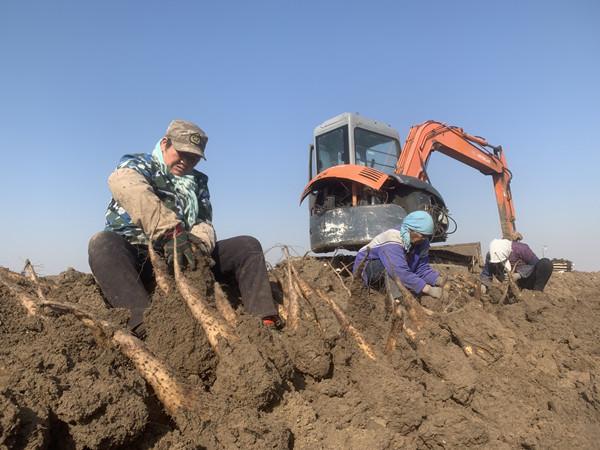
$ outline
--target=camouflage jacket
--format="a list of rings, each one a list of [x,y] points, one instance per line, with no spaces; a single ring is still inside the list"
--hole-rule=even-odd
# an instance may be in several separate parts
[[[184,223],[184,205],[176,193],[172,181],[160,171],[160,165],[154,160],[150,154],[134,154],[123,156],[116,169],[131,169],[143,176],[143,177],[162,204],[172,211],[180,222]],[[109,203],[106,213],[106,223],[105,230],[115,232],[125,237],[131,244],[147,244],[149,233],[136,223],[132,219],[128,212],[113,198]],[[212,217],[212,208],[207,183],[209,178],[204,174],[195,170],[192,173],[196,179],[198,187],[197,195],[198,201],[198,212],[196,223],[206,222],[210,224]]]

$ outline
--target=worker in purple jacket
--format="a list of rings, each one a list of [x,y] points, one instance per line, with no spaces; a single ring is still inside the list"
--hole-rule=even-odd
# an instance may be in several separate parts
[[[380,285],[384,282],[388,291],[393,298],[401,298],[401,293],[394,280],[398,280],[405,287],[417,295],[424,294],[439,299],[442,295],[442,278],[439,273],[431,268],[428,255],[429,249],[429,242],[433,234],[434,226],[431,216],[426,211],[416,211],[407,215],[398,229],[389,229],[379,234],[368,244],[360,249],[355,259],[353,269],[355,276],[363,260],[367,258],[362,275],[364,283],[369,286]]]
[[[551,275],[553,267],[551,261],[546,258],[539,259],[533,252],[528,245],[517,240],[512,241],[507,239],[495,239],[490,242],[489,251],[486,255],[485,264],[480,277],[485,292],[491,285],[494,276],[502,282],[507,275],[511,276],[517,283],[520,288],[542,291],[546,285]]]

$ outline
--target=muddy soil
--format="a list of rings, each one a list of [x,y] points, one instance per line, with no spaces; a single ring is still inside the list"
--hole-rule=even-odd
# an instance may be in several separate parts
[[[356,331],[342,327],[329,306],[314,292],[301,299],[298,329],[275,332],[262,328],[258,320],[245,314],[234,289],[225,289],[237,312],[236,342],[213,351],[203,330],[175,290],[167,296],[156,291],[146,315],[146,346],[196,395],[200,408],[184,418],[171,416],[132,362],[111,344],[97,337],[78,318],[44,309],[42,314],[29,315],[20,301],[21,294],[37,300],[36,286],[18,275],[0,268],[0,288],[0,448],[46,448],[59,449],[112,448],[150,449],[191,448],[297,449],[492,448],[598,448],[600,425],[600,273],[554,273],[544,293],[525,291],[505,302],[500,284],[482,296],[476,276],[457,266],[439,265],[438,270],[450,277],[441,300],[422,297],[419,302],[430,311],[414,339],[396,325],[392,347],[385,352],[394,320],[400,323],[384,293],[352,285],[348,272],[321,260],[296,258],[292,261],[301,278],[338,304]],[[41,279],[41,290],[48,300],[73,303],[120,327],[127,321],[127,311],[107,309],[92,276],[70,270],[58,276]],[[213,280],[206,266],[187,275],[210,306],[214,306]],[[282,302],[288,275],[285,265],[271,271],[274,297]],[[356,332],[372,352],[370,356],[357,345]]]

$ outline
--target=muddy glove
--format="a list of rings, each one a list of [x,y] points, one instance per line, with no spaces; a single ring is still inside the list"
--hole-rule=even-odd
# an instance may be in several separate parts
[[[438,299],[441,298],[443,291],[441,287],[429,286],[431,285],[426,284],[423,289],[422,291],[424,294]]]
[[[512,241],[522,241],[523,239],[523,237],[521,233],[515,231],[509,238]]]
[[[449,279],[449,277],[447,276],[443,276],[440,274],[436,280],[435,285],[436,286],[442,287],[446,284]]]
[[[192,235],[190,235],[193,240],[195,246],[200,254],[204,256],[210,256],[212,252],[212,250],[209,245],[204,241],[199,239]]]
[[[193,226],[190,232],[196,239],[194,242],[197,246],[199,250],[203,255],[210,256],[215,248],[216,240],[216,235],[213,227],[210,223],[206,222],[202,222]]]
[[[175,255],[175,247],[177,250],[177,260],[180,267],[183,268],[187,265],[190,269],[195,270],[196,264],[192,246],[192,243],[196,243],[197,238],[196,238],[184,229],[180,223],[175,229],[165,234],[163,247],[164,255],[167,260],[167,264],[169,265],[173,264]]]

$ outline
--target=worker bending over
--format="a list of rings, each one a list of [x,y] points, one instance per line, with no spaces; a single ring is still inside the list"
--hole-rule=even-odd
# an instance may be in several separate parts
[[[539,291],[543,291],[551,275],[553,268],[551,261],[546,258],[538,259],[531,249],[528,245],[517,240],[499,239],[493,239],[490,244],[488,253],[486,255],[485,264],[480,276],[484,293],[491,285],[494,277],[503,282],[506,276],[510,276],[516,281],[518,286],[523,289],[529,289]],[[518,238],[522,237],[518,234]]]
[[[131,314],[128,325],[136,334],[143,335],[143,315],[150,302],[149,293],[156,283],[147,250],[149,242],[172,265],[176,242],[178,262],[194,270],[197,256],[211,257],[215,264],[212,269],[217,280],[234,280],[238,285],[243,305],[247,312],[260,318],[265,326],[280,328],[281,324],[272,295],[261,245],[254,237],[243,236],[217,241],[212,224],[212,210],[207,183],[209,177],[193,168],[204,156],[208,136],[196,124],[182,120],[173,120],[164,135],[157,143],[151,154],[131,154],[123,156],[115,171],[111,174],[108,181],[112,197],[107,209],[105,230],[93,236],[89,244],[89,265],[108,303],[113,307],[128,308]]]
[[[389,229],[379,234],[367,245],[361,248],[356,256],[353,268],[355,276],[364,259],[367,258],[362,275],[365,284],[371,286],[380,286],[383,280],[388,291],[393,298],[401,298],[401,293],[394,280],[398,281],[416,295],[423,294],[439,299],[442,295],[442,278],[438,272],[432,269],[429,263],[429,242],[433,233],[434,225],[431,217],[426,211],[416,211],[407,215],[398,229]]]

